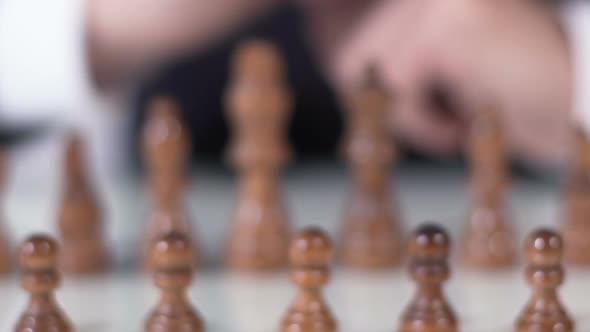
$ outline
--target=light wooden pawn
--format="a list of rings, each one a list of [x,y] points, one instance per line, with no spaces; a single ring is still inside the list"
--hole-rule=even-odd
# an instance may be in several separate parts
[[[24,241],[20,248],[19,255],[19,261],[22,271],[21,284],[23,288],[30,293],[30,299],[26,309],[19,319],[15,327],[14,332],[72,332],[75,330],[69,320],[59,307],[54,298],[54,290],[58,287],[60,280],[60,276],[57,269],[58,251],[58,246],[55,240],[47,236],[41,235],[34,235]]]
[[[330,277],[329,265],[332,257],[332,244],[328,236],[318,228],[307,228],[301,232],[292,240],[289,252],[291,267],[291,280],[298,288],[296,297],[282,320],[281,327],[281,332],[337,332],[337,324],[323,297],[321,290],[329,281]]]
[[[192,281],[194,266],[194,254],[190,240],[183,232],[171,232],[156,238],[151,249],[151,260],[150,265],[153,269],[153,279],[161,294],[158,302],[147,318],[144,330],[146,332],[200,332],[205,331],[204,324],[198,313],[189,302],[186,292]]]
[[[532,296],[516,321],[515,332],[574,332],[574,324],[558,297],[557,289],[563,282],[565,274],[562,265],[563,243],[559,234],[547,229],[540,229],[531,233],[525,241],[525,251],[528,262],[526,273],[527,282],[532,289]]]
[[[413,298],[402,314],[399,332],[457,332],[459,323],[453,310],[446,299],[441,285],[450,278],[450,271],[448,260],[451,244],[451,239],[443,228],[434,224],[424,224],[415,230],[410,240],[409,246],[410,264],[410,275],[417,285],[416,291]]]

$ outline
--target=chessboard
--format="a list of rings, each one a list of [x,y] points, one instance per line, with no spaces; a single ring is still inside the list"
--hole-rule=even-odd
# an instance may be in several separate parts
[[[295,287],[290,283],[287,271],[264,274],[232,273],[220,265],[221,251],[236,195],[235,177],[213,168],[200,168],[192,173],[186,199],[189,214],[196,229],[206,262],[196,272],[188,295],[203,317],[208,331],[229,332],[268,332],[277,330],[282,316],[295,294]],[[107,274],[88,277],[77,277],[66,274],[55,296],[79,332],[126,332],[141,331],[147,314],[156,301],[158,293],[151,283],[150,275],[137,267],[138,243],[146,223],[148,204],[142,182],[135,178],[125,177],[100,183],[104,206],[110,207],[105,225],[110,243],[116,257],[116,268]],[[378,272],[357,271],[343,268],[335,263],[331,282],[325,290],[326,299],[342,331],[375,332],[396,330],[402,311],[410,299],[415,288],[407,272],[407,264],[395,269]],[[474,271],[463,268],[457,258],[461,254],[456,246],[451,255],[452,276],[444,289],[460,320],[462,332],[511,332],[515,319],[531,293],[525,281],[523,257],[514,268],[496,271]],[[447,228],[453,240],[458,240],[464,227],[468,204],[464,170],[452,168],[408,165],[402,165],[391,184],[399,201],[404,228],[407,232],[426,220],[436,221]],[[293,168],[284,176],[283,187],[292,227],[296,230],[311,225],[319,226],[332,236],[336,245],[350,180],[348,172],[342,165],[316,164]],[[33,232],[43,231],[56,235],[55,204],[59,184],[49,181],[43,186],[10,185],[5,196],[5,214],[8,228],[17,243]],[[512,221],[520,240],[533,229],[541,226],[558,227],[559,191],[555,185],[526,179],[515,178],[511,187],[509,208]],[[590,303],[586,297],[590,289],[590,269],[566,267],[566,280],[559,292],[564,304],[575,319],[578,331],[590,328]],[[0,280],[0,331],[11,331],[27,300],[27,295],[19,286],[18,276],[14,275]]]

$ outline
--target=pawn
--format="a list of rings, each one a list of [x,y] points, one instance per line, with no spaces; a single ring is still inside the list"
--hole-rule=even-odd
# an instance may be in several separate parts
[[[563,245],[561,237],[553,231],[545,229],[541,229],[532,233],[525,241],[525,251],[528,262],[526,273],[527,282],[532,289],[532,296],[517,320],[516,327],[516,332],[574,332],[574,324],[558,298],[557,287],[563,283],[564,273],[561,261],[562,259]]]
[[[291,242],[289,253],[292,271],[291,280],[299,289],[295,300],[291,305],[283,319],[281,325],[281,332],[337,332],[337,325],[321,293],[321,288],[328,283],[330,276],[329,266],[332,254],[332,244],[328,236],[318,228],[308,228],[299,233]]]
[[[159,301],[146,320],[144,332],[201,332],[205,330],[204,325],[199,315],[192,306],[187,298],[186,291],[190,285],[193,275],[194,263],[194,255],[192,245],[189,238],[183,232],[170,232],[159,237],[154,241],[151,250],[151,260],[150,265],[154,271],[154,283],[160,290],[161,296]]]
[[[12,263],[9,239],[4,226],[1,222],[0,225],[0,274],[5,274],[10,272],[12,268]],[[7,153],[4,151],[0,151],[0,191],[4,186],[6,177],[7,163]]]
[[[45,332],[49,331],[70,332],[75,331],[67,318],[57,305],[53,293],[60,281],[60,277],[57,268],[58,245],[52,238],[41,235],[35,235],[26,240],[21,246],[19,254],[19,260],[22,271],[21,284],[24,289],[30,293],[30,299],[27,307],[17,323],[14,332]]]
[[[260,272],[281,270],[287,267],[287,245],[290,234],[288,216],[282,197],[282,188],[280,182],[280,174],[284,165],[289,161],[291,154],[287,139],[288,123],[292,109],[292,96],[286,80],[286,67],[279,51],[275,46],[265,40],[250,40],[242,43],[235,52],[232,69],[232,78],[227,90],[226,98],[227,114],[232,133],[228,151],[228,160],[239,174],[239,178],[236,202],[226,242],[225,255],[226,264],[234,270],[250,272]]]
[[[64,158],[65,169],[64,180],[64,188],[58,214],[58,222],[63,248],[60,263],[64,271],[68,273],[87,274],[101,272],[107,269],[110,264],[110,256],[103,235],[102,217],[98,201],[92,188],[86,172],[83,153],[83,140],[76,134],[72,134],[67,139]]]
[[[442,283],[450,277],[450,271],[448,263],[448,258],[451,245],[451,241],[445,230],[434,224],[425,224],[414,232],[409,244],[409,254],[411,258],[410,269],[410,275],[417,284],[417,290],[411,302],[402,314],[400,332],[456,332],[458,328],[458,322],[454,312],[444,296],[442,289]]]

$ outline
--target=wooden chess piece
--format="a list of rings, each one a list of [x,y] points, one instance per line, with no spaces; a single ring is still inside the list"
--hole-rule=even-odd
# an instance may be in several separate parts
[[[516,257],[513,231],[506,216],[505,197],[509,176],[507,166],[504,136],[499,115],[494,108],[484,108],[477,113],[472,120],[468,142],[468,156],[470,163],[470,172],[469,185],[472,201],[472,205],[463,239],[463,261],[466,266],[481,268],[500,268],[510,266],[514,263]]]
[[[347,104],[351,105],[348,115],[348,127],[345,148],[345,154],[352,168],[354,181],[352,194],[346,209],[339,256],[343,264],[352,267],[376,269],[393,267],[400,264],[402,255],[402,237],[398,211],[392,206],[393,199],[390,190],[390,173],[391,165],[396,156],[396,152],[386,119],[391,102],[374,69],[369,71],[362,85]]]
[[[17,323],[14,332],[46,332],[50,331],[69,332],[75,331],[68,319],[59,307],[54,298],[54,291],[58,286],[60,281],[60,277],[57,267],[58,245],[52,238],[41,235],[34,235],[29,238],[21,245],[19,253],[19,260],[22,271],[21,284],[24,289],[30,293],[30,299],[27,307]]]
[[[233,222],[229,233],[225,255],[226,264],[234,269],[245,271],[265,271],[285,268],[287,263],[287,245],[289,237],[289,230],[287,214],[283,205],[278,176],[282,167],[290,157],[286,136],[287,131],[286,127],[291,108],[292,101],[286,82],[284,65],[277,49],[268,42],[260,40],[252,40],[242,43],[236,52],[233,65],[233,79],[227,91],[226,105],[230,122],[233,129],[233,136],[227,156],[239,173],[239,185],[237,201],[233,216]]]
[[[291,242],[289,252],[291,267],[291,280],[298,288],[298,294],[285,315],[281,324],[281,332],[337,332],[337,324],[322,296],[321,289],[329,282],[330,276],[329,266],[332,254],[332,244],[329,238],[321,229],[311,227],[301,231]]]
[[[409,243],[410,267],[410,275],[417,284],[417,290],[411,302],[402,315],[401,319],[400,332],[458,332],[458,321],[454,312],[445,298],[442,288],[442,283],[448,279],[450,275],[448,260],[451,244],[451,240],[444,229],[434,224],[424,224],[413,233]]]
[[[546,229],[541,229],[530,234],[525,243],[525,251],[528,261],[526,272],[527,280],[532,289],[532,296],[517,320],[515,331],[520,332],[570,332],[574,331],[574,324],[560,302],[557,292],[557,287],[563,283],[564,277],[564,271],[561,263],[563,247],[562,239],[557,233]]]
[[[185,187],[188,182],[186,172],[190,151],[188,131],[182,123],[179,107],[172,99],[165,97],[156,97],[150,104],[147,121],[143,131],[142,147],[147,171],[147,178],[152,205],[152,210],[149,225],[143,242],[143,259],[145,267],[149,261],[151,243],[161,235],[174,230],[183,232],[190,238],[192,243],[196,243],[188,216],[184,209],[184,198]],[[195,254],[195,265],[199,259]]]
[[[87,274],[105,271],[110,265],[111,258],[104,240],[102,219],[99,204],[90,184],[86,171],[83,154],[83,140],[76,134],[72,134],[67,138],[64,159],[65,172],[64,177],[64,186],[58,213],[58,222],[63,250],[61,251],[60,264],[65,273]]]
[[[173,231],[154,240],[151,250],[151,266],[154,270],[154,282],[161,292],[160,300],[149,315],[146,321],[144,331],[149,332],[201,332],[206,329],[199,315],[189,302],[186,292],[191,283],[194,267],[194,254],[190,240],[184,232]]]
[[[185,176],[185,171],[189,156],[190,149],[188,129],[182,123],[179,105],[170,98],[164,96],[160,96],[153,99],[149,106],[146,123],[143,131],[142,148],[147,168],[150,173],[172,173],[177,176]]]
[[[0,274],[6,274],[12,271],[12,264],[10,244],[9,238],[3,223],[0,223]],[[8,168],[8,160],[7,152],[3,150],[0,150],[0,189],[5,187],[7,168]]]
[[[562,231],[564,240],[567,244],[564,249],[564,257],[567,262],[582,265],[590,265],[590,221],[587,219],[590,214],[590,140],[584,131],[580,127],[575,132],[571,160],[567,172],[563,188],[562,197]]]

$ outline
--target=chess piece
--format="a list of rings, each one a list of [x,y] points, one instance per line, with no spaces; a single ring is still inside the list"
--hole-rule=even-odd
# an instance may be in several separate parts
[[[19,260],[22,271],[21,284],[24,289],[30,293],[30,299],[27,307],[17,323],[14,332],[46,332],[50,331],[69,332],[73,332],[74,330],[71,324],[54,299],[54,290],[59,286],[60,278],[57,268],[58,245],[54,240],[46,236],[40,235],[36,235],[27,239],[20,248],[19,256]]]
[[[184,232],[178,232],[174,231],[159,237],[153,241],[151,251],[151,266],[154,270],[154,282],[161,292],[160,300],[149,315],[146,321],[144,332],[201,332],[205,330],[203,322],[187,298],[186,291],[190,284],[193,276],[194,262],[194,255],[190,240]]]
[[[291,108],[291,98],[285,80],[285,69],[277,49],[268,42],[260,40],[252,40],[244,43],[237,50],[233,65],[233,79],[228,89],[226,100],[229,120],[233,129],[233,136],[228,155],[229,162],[239,171],[239,184],[237,202],[233,216],[233,221],[228,237],[225,258],[226,262],[231,268],[244,271],[264,271],[281,269],[287,266],[287,245],[289,237],[289,229],[286,212],[282,200],[278,177],[282,166],[288,161],[290,154],[286,139],[286,127]]]
[[[281,332],[337,332],[337,325],[321,293],[321,288],[329,282],[330,275],[329,266],[332,254],[332,244],[328,236],[318,228],[307,228],[298,234],[291,242],[289,253],[292,271],[291,280],[298,288],[298,293],[283,319],[281,325]]]
[[[62,245],[60,263],[63,271],[68,273],[85,274],[100,272],[106,270],[110,264],[110,256],[103,237],[103,230],[102,217],[97,199],[91,187],[86,171],[83,154],[83,140],[76,134],[71,134],[67,139],[66,143],[64,161],[65,170],[64,177],[64,185],[58,215],[58,223]]]
[[[517,320],[516,327],[516,332],[570,332],[574,331],[574,324],[560,302],[556,288],[563,283],[564,273],[561,262],[563,247],[562,239],[557,233],[546,229],[541,229],[530,234],[525,243],[525,251],[528,261],[528,265],[526,269],[526,276],[528,283],[532,289],[532,296]]]
[[[0,223],[0,274],[5,274],[9,273],[12,269],[12,263],[10,245],[9,239],[5,229],[4,225]],[[8,165],[7,156],[7,152],[3,150],[0,150],[0,189],[5,187],[6,176]]]
[[[174,173],[170,176],[184,176],[186,165],[188,161],[190,149],[188,130],[182,123],[179,107],[171,98],[161,96],[153,99],[150,103],[145,126],[143,131],[142,148],[148,170],[151,173]]]
[[[144,240],[143,248],[144,266],[149,262],[150,250],[153,241],[161,235],[174,230],[182,232],[189,237],[192,243],[196,242],[192,232],[189,219],[184,209],[183,202],[185,187],[187,182],[186,169],[188,163],[190,148],[187,129],[183,126],[178,105],[168,97],[157,97],[151,102],[145,127],[143,133],[142,145],[147,171],[147,178],[152,205],[150,221]],[[199,259],[195,254],[195,265]]]
[[[582,129],[578,128],[575,132],[573,145],[571,162],[568,168],[563,188],[562,199],[562,229],[564,241],[568,244],[564,249],[564,257],[567,262],[582,265],[590,265],[590,221],[587,219],[590,214],[590,141],[588,137]]]
[[[451,241],[445,230],[435,224],[425,224],[417,229],[413,234],[409,242],[410,268],[410,275],[417,284],[417,290],[411,302],[402,315],[401,319],[400,332],[458,332],[458,322],[454,312],[445,298],[442,289],[442,283],[450,277],[448,258],[451,245]]]
[[[515,254],[514,235],[506,216],[505,197],[509,176],[507,166],[504,136],[499,115],[494,108],[484,108],[477,113],[472,120],[468,142],[468,156],[470,163],[470,172],[469,185],[472,207],[468,218],[466,230],[464,234],[462,252],[464,264],[471,267],[486,268],[500,268],[512,265],[515,260]]]
[[[345,146],[345,154],[352,168],[354,181],[352,194],[346,210],[339,255],[342,263],[350,267],[367,268],[388,268],[396,266],[401,262],[402,238],[398,211],[392,205],[393,200],[390,190],[390,173],[391,165],[396,156],[396,151],[390,134],[386,119],[390,106],[390,99],[373,69],[369,71],[364,82],[348,103],[351,107],[348,113],[348,129]]]

